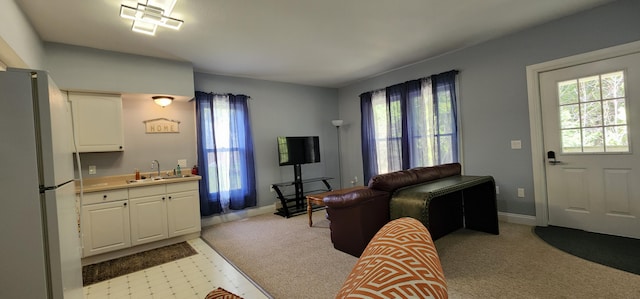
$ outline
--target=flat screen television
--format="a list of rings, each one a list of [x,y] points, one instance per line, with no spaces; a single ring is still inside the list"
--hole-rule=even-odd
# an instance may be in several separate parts
[[[279,136],[281,137],[277,137],[279,160],[279,166],[315,163],[320,162],[319,137],[317,136],[289,137]]]

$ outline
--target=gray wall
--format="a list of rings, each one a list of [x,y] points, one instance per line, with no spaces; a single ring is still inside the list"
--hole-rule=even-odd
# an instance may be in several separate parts
[[[498,205],[500,211],[528,215],[535,215],[526,74],[526,66],[572,55],[639,40],[640,36],[640,1],[629,0],[612,3],[511,35],[420,63],[339,89],[339,114],[349,125],[344,131],[342,142],[344,169],[344,176],[362,175],[362,161],[360,149],[360,127],[359,94],[405,81],[454,69],[460,70],[459,81],[459,100],[463,145],[463,169],[466,174],[493,175],[500,190]],[[522,140],[522,149],[513,151],[510,147],[510,140]],[[525,198],[518,198],[515,191],[520,187],[525,188]]]
[[[320,141],[321,159],[320,163],[302,165],[302,178],[308,178],[322,176],[338,177],[337,150],[337,131],[330,121],[337,118],[337,93],[335,89],[313,87],[273,82],[196,73],[195,78],[195,89],[198,91],[220,93],[245,94],[251,97],[249,104],[251,123],[254,143],[256,175],[258,194],[258,206],[265,206],[273,204],[276,200],[275,193],[270,193],[270,185],[274,183],[293,180],[293,166],[279,166],[278,161],[276,141],[276,136],[319,136]]]
[[[190,62],[182,62],[121,53],[84,47],[53,43],[45,43],[46,55],[46,68],[61,89],[68,90],[93,91],[124,93],[158,94],[184,96],[190,99],[193,98],[193,68]]]
[[[44,52],[43,45],[38,35],[30,24],[28,20],[14,1],[0,1],[0,60],[8,66],[18,68],[44,69],[43,58],[44,60]]]

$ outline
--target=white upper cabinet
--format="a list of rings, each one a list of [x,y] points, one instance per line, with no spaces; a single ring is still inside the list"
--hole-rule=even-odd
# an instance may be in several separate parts
[[[71,93],[70,91],[69,96],[72,106],[74,126],[74,131],[78,152],[99,152],[120,151],[124,151],[123,117],[122,114],[122,98],[118,95],[93,94],[81,93]]]

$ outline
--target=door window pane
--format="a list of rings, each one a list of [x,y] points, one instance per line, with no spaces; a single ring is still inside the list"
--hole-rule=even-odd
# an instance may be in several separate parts
[[[611,100],[603,101],[603,109],[604,119],[605,125],[622,125],[626,124],[626,107],[624,99],[617,99]]]
[[[624,80],[624,75],[622,71],[618,71],[620,72],[616,72],[602,75],[602,98],[604,99],[621,98],[625,97]]]
[[[601,128],[585,128],[583,131],[583,152],[604,152],[604,139],[603,132]]]
[[[581,130],[577,129],[571,130],[562,130],[562,149],[564,153],[577,153],[582,152],[582,145]]]
[[[594,101],[600,100],[600,91],[599,76],[588,77],[579,79],[579,94],[581,102],[585,102]]]
[[[571,104],[578,103],[578,99],[577,80],[571,80],[569,81],[565,81],[558,84],[559,101],[561,105]]]
[[[602,111],[600,102],[593,102],[591,103],[581,104],[582,112],[582,119],[583,127],[589,127],[602,126]]]
[[[627,126],[615,126],[613,127],[607,127],[605,131],[605,140],[607,147],[606,152],[629,152],[629,146],[627,136]]]

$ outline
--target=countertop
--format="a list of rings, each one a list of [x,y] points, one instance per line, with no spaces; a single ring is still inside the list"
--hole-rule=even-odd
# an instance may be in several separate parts
[[[201,176],[197,175],[188,174],[183,177],[159,180],[151,180],[142,182],[128,183],[128,181],[134,179],[134,175],[122,175],[91,178],[84,178],[82,182],[83,191],[84,193],[129,188],[133,188],[154,185],[176,183],[190,181],[197,181],[201,179]],[[76,193],[80,193],[80,188],[81,184],[80,180],[75,180],[76,189]]]

